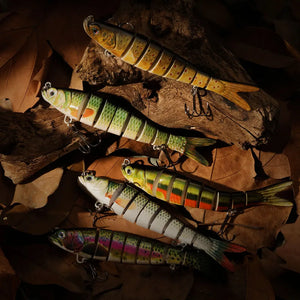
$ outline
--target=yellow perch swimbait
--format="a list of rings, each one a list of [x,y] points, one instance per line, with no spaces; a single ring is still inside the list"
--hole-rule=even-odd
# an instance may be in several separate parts
[[[111,24],[99,22],[95,22],[93,16],[89,16],[84,20],[83,25],[84,29],[88,35],[104,48],[127,63],[141,69],[157,75],[172,79],[214,92],[222,96],[247,111],[251,110],[250,106],[243,98],[238,95],[239,92],[254,92],[260,90],[256,86],[230,82],[214,78],[200,71],[194,66],[187,61],[167,49],[144,37],[125,30]]]

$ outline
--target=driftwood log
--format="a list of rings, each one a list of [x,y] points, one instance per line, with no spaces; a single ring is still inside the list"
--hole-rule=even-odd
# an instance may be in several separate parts
[[[276,100],[262,90],[253,93],[243,94],[252,108],[250,112],[245,111],[213,92],[209,92],[202,100],[205,109],[207,101],[212,111],[212,118],[200,117],[189,119],[185,113],[184,104],[191,108],[192,104],[191,85],[160,77],[140,70],[128,64],[113,56],[107,56],[99,45],[91,41],[85,52],[81,62],[77,67],[80,78],[92,85],[96,85],[101,91],[124,97],[136,108],[152,120],[166,127],[196,129],[211,137],[217,138],[230,144],[233,143],[245,148],[249,146],[258,146],[267,143],[275,130],[279,112],[279,106]],[[176,53],[195,65],[204,72],[216,78],[240,83],[255,84],[231,52],[227,50],[211,36],[208,37],[199,17],[194,13],[195,0],[175,0],[173,1],[122,1],[122,5],[109,21],[113,24],[127,24],[125,29],[130,29],[132,23],[137,32],[155,41]]]
[[[9,177],[15,184],[19,183],[33,175],[47,165],[62,156],[78,148],[78,143],[79,139],[75,137],[63,121],[64,117],[61,113],[54,109],[42,108],[40,106],[25,113],[18,113],[5,110],[0,110],[0,162],[5,172],[5,176]]]

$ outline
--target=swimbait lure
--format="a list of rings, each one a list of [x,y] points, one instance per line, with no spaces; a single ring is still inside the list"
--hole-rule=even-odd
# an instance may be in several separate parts
[[[238,95],[239,92],[254,92],[260,89],[255,86],[230,82],[214,78],[200,71],[194,66],[182,58],[152,41],[144,37],[125,30],[111,24],[99,22],[95,22],[93,16],[89,16],[83,21],[83,26],[86,33],[101,46],[108,51],[128,63],[136,67],[154,74],[172,79],[214,92],[222,96],[245,110],[250,111],[251,107],[243,98]]]
[[[211,268],[217,268],[213,261],[205,252],[196,250],[191,248],[189,249],[163,243],[156,240],[124,232],[114,231],[103,229],[83,228],[85,229],[59,229],[49,236],[49,240],[57,246],[67,251],[75,254],[85,259],[93,259],[103,261],[108,261],[120,263],[139,264],[186,266],[205,273],[211,273]]]
[[[174,204],[189,207],[199,208],[218,211],[227,211],[230,209],[242,209],[253,206],[258,205],[293,206],[293,203],[288,200],[275,195],[283,191],[292,185],[292,181],[287,181],[260,189],[242,192],[226,192],[218,191],[199,182],[166,170],[138,164],[131,164],[122,166],[122,174],[128,181],[136,185],[149,194],[161,200]]]
[[[51,83],[46,83],[42,90],[42,97],[64,114],[75,120],[113,134],[135,140],[139,142],[160,146],[165,145],[171,149],[183,154],[205,165],[209,164],[205,158],[196,151],[196,147],[213,145],[217,140],[206,138],[186,137],[172,134],[167,132],[167,128],[160,130],[157,125],[144,117],[140,117],[128,110],[122,107],[117,103],[111,99],[106,99],[80,91],[67,89],[58,89],[51,87]]]
[[[79,182],[87,192],[97,199],[96,206],[101,205],[106,206],[117,214],[122,216],[127,220],[140,226],[151,230],[176,240],[180,243],[193,246],[193,247],[204,251],[221,265],[231,271],[234,271],[234,266],[223,253],[225,252],[244,252],[245,248],[226,241],[223,241],[208,237],[196,231],[179,219],[173,215],[171,211],[167,208],[162,207],[160,201],[156,201],[150,196],[143,191],[126,183],[118,183],[102,177],[97,177],[89,172],[78,177]]]

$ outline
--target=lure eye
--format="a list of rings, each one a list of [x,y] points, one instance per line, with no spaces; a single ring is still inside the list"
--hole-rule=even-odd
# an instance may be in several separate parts
[[[95,27],[92,28],[92,33],[96,35],[97,34],[99,33],[99,29]]]
[[[58,237],[62,239],[66,237],[64,236],[66,236],[64,231],[60,231],[58,234]]]
[[[132,173],[132,169],[130,168],[126,168],[126,173],[127,175],[131,175]]]
[[[90,175],[89,175],[85,177],[87,178],[85,179],[88,181],[90,181],[94,178]]]
[[[49,89],[49,96],[52,97],[56,95],[56,90],[55,89],[51,89],[50,91]]]

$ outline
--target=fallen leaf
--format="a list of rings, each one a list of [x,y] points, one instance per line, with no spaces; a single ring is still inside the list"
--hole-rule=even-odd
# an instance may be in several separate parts
[[[10,262],[21,280],[31,284],[57,284],[66,288],[71,291],[78,293],[83,293],[87,291],[85,281],[89,279],[82,266],[75,263],[74,256],[57,248],[53,245],[48,244],[33,244],[31,245],[27,245],[5,246],[5,252]]]
[[[262,164],[263,169],[266,174],[272,178],[277,179],[281,179],[286,178],[291,176],[291,172],[289,163],[288,158],[285,154],[279,153],[266,152],[262,151],[254,150]]]
[[[234,26],[233,17],[227,7],[220,1],[216,0],[210,1],[201,0],[195,2],[196,6],[195,5],[195,10],[204,18],[223,29],[227,29],[228,30],[232,28]]]
[[[288,158],[290,163],[291,173],[291,177],[293,181],[294,185],[294,189],[297,215],[300,214],[300,195],[299,191],[300,181],[300,159],[299,155],[300,147],[300,124],[298,116],[299,116],[300,108],[298,103],[290,103],[289,107],[291,112],[291,127],[292,125],[291,136],[289,142],[284,151]],[[296,222],[292,224],[285,224],[281,230],[284,236],[285,242],[283,246],[277,249],[276,248],[276,253],[286,261],[286,264],[282,265],[283,267],[296,272],[300,273],[300,253],[299,249],[300,235],[300,223],[299,216],[297,216]]]
[[[103,2],[97,2],[96,6],[94,0],[83,4],[65,0],[58,3],[49,9],[49,3],[46,1],[35,1],[26,4],[19,1],[15,3],[9,3],[8,8],[11,13],[5,14],[0,25],[0,43],[2,46],[0,49],[0,98],[8,98],[12,101],[14,111],[23,112],[34,105],[38,100],[37,95],[41,86],[41,82],[44,78],[46,74],[46,64],[52,52],[52,50],[49,45],[57,51],[69,65],[73,68],[78,64],[89,39],[85,33],[82,26],[82,22],[85,17],[92,13],[96,14],[100,7],[103,16],[107,16],[116,9],[118,5],[118,1],[111,1],[109,5],[103,6]],[[75,16],[79,22],[73,22],[70,31],[70,20],[73,20]]]
[[[0,217],[0,225],[8,225],[20,231],[34,235],[45,234],[57,226],[65,219],[66,219],[70,212],[78,195],[79,189],[75,183],[77,178],[77,174],[65,170],[58,188],[53,194],[48,197],[48,203],[44,207],[36,209],[32,209],[17,203],[4,209]]]
[[[46,205],[48,201],[48,197],[53,194],[58,187],[60,183],[63,173],[63,168],[57,168],[41,176],[29,183],[16,185],[16,188],[12,204],[17,203],[22,204],[30,208],[35,209],[40,208]]]
[[[121,299],[143,299],[147,300],[170,299],[188,299],[188,295],[193,284],[193,273],[189,270],[182,269],[179,271],[172,272],[169,268],[165,267],[157,266],[154,269],[153,266],[134,266],[129,265],[120,267],[120,276],[123,280],[123,284],[121,292]]]
[[[257,257],[253,256],[251,257],[246,257],[246,260],[248,260],[247,267],[247,288],[246,295],[245,299],[249,300],[252,299],[260,299],[264,300],[275,299],[275,295],[272,287],[270,282],[266,277],[263,272],[262,268],[259,261]]]
[[[20,279],[17,276],[14,270],[5,256],[3,252],[0,247],[0,283],[1,295],[1,299],[6,300],[14,300],[16,296],[17,290],[20,283]]]
[[[279,20],[277,19],[273,21],[274,23],[276,32],[280,35],[282,39],[297,49],[300,50],[300,22],[292,20],[287,19]]]
[[[271,30],[261,27],[248,27],[239,30],[228,36],[225,42],[228,48],[234,52],[238,57],[243,59],[257,64],[263,66],[271,68],[284,68],[292,65],[295,61],[294,57],[290,57],[287,51],[283,40],[276,33]]]

